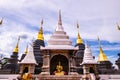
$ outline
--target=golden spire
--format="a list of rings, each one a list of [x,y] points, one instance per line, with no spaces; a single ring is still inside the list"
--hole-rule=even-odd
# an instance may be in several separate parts
[[[117,28],[120,32],[120,27],[117,22]]]
[[[76,41],[77,44],[82,44],[83,42],[80,36],[79,31],[79,26],[77,21],[77,25],[78,33],[78,37]]]
[[[108,59],[106,55],[103,51],[102,47],[101,46],[99,36],[98,39],[100,48],[100,52],[98,58],[99,63],[101,61],[108,61]]]
[[[28,44],[25,51],[25,54],[29,53],[28,52]]]
[[[0,21],[0,25],[2,25],[3,21],[3,17]]]
[[[18,41],[16,45],[16,46],[13,51],[14,52],[18,53],[18,45],[20,40],[20,36],[18,37]]]
[[[43,23],[43,19],[42,18],[41,25],[40,29],[38,33],[37,40],[44,40],[42,27]]]

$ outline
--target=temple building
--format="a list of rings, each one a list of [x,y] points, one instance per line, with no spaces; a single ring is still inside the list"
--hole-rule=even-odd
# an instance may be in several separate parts
[[[100,52],[98,58],[98,67],[97,65],[99,74],[112,74],[114,72],[112,66],[112,64],[108,59],[105,53],[104,53],[100,43],[100,40],[98,38],[100,48]]]
[[[83,73],[84,72],[83,76],[83,80],[98,80],[99,76],[98,78],[97,67],[96,69],[97,63],[92,55],[92,53],[90,48],[86,43],[85,48],[85,52],[84,53],[83,62],[80,64],[83,65],[83,71],[84,69]],[[92,74],[92,75],[91,76],[91,74]]]
[[[83,74],[83,70],[82,65],[79,64],[81,64],[83,60],[84,54],[85,45],[84,45],[83,41],[80,36],[79,27],[78,23],[77,22],[78,35],[76,42],[75,48],[76,47],[78,47],[78,50],[77,51],[74,55],[75,60],[76,64],[75,64],[77,68],[76,69],[79,74]]]
[[[20,72],[19,73],[21,74],[21,77],[20,78],[22,78],[24,80],[25,79],[26,80],[27,78],[25,79],[25,77],[24,76],[28,76],[30,73],[31,75],[34,74],[35,71],[34,71],[35,70],[35,65],[37,65],[36,60],[35,60],[35,57],[33,52],[33,45],[32,44],[30,45],[29,52],[26,54],[26,56],[24,57],[24,59],[22,59],[22,61],[18,63],[20,67]],[[33,77],[31,76],[31,77]],[[28,74],[27,73],[28,73]],[[27,74],[27,75],[26,74]],[[29,79],[28,80],[29,80]]]
[[[30,47],[27,46],[25,51],[22,55],[19,61],[18,57],[19,53],[18,49],[18,45],[20,40],[20,38],[18,38],[18,41],[16,46],[10,58],[6,58],[8,61],[5,62],[3,66],[2,64],[0,71],[0,74],[12,74],[16,75],[17,73],[17,79],[22,80],[20,79],[28,80],[32,79],[37,80],[108,80],[108,78],[110,78],[109,80],[112,80],[112,76],[114,79],[114,74],[116,75],[119,80],[120,78],[120,77],[118,78],[120,70],[120,55],[119,53],[119,57],[116,61],[116,65],[118,66],[119,70],[115,70],[112,66],[112,64],[108,59],[106,55],[103,50],[99,39],[100,52],[98,56],[98,61],[95,61],[95,58],[92,53],[90,46],[82,40],[79,29],[79,26],[78,21],[76,26],[78,31],[77,30],[76,43],[77,44],[73,45],[72,42],[69,37],[65,31],[63,26],[62,23],[61,12],[59,9],[58,22],[58,23],[55,30],[48,41],[46,42],[47,44],[45,45],[44,39],[43,22],[43,18],[41,21],[40,27],[36,40],[32,42],[29,46]],[[29,79],[26,78],[29,76]],[[3,63],[1,62],[0,62],[1,64]],[[108,77],[107,78],[107,79],[104,78]],[[0,78],[1,80],[1,75]]]
[[[9,58],[7,63],[3,66],[2,65],[2,70],[0,70],[0,73],[3,74],[14,74],[19,73],[19,69],[18,60],[19,62],[18,57],[18,47],[20,39],[20,38],[19,36],[18,41],[15,48],[14,47],[13,53],[10,58]]]
[[[39,74],[41,72],[41,68],[43,64],[43,55],[40,49],[42,47],[40,46],[45,47],[44,40],[43,31],[42,27],[43,23],[43,19],[42,18],[41,25],[41,26],[37,36],[37,38],[34,42],[33,45],[33,49],[36,61],[36,62],[39,64],[35,66],[35,74]]]
[[[77,50],[73,45],[72,47],[72,43],[70,39],[69,38],[69,37],[64,30],[63,26],[62,25],[61,14],[60,10],[59,13],[58,26],[57,26],[55,31],[48,41],[48,45],[44,47],[41,47],[41,50],[43,54],[43,65],[42,70],[43,70],[41,74],[51,74],[51,75],[55,73],[53,72],[57,69],[56,68],[57,65],[60,61],[62,66],[63,66],[63,70],[65,71],[66,75],[70,74],[74,74],[77,72],[73,72],[76,70],[74,68],[75,64],[75,60],[74,62],[72,55],[73,57],[73,55]]]
[[[118,67],[118,69],[117,73],[120,74],[120,53],[118,53],[119,58],[117,59],[115,63]]]

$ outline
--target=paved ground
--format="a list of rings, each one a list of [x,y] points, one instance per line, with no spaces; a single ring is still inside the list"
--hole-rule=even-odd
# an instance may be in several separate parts
[[[120,80],[120,75],[98,75],[100,76],[100,80]]]
[[[120,75],[98,75],[102,78],[99,80],[120,80]],[[18,75],[5,74],[0,74],[0,80],[17,80],[17,77]],[[37,80],[37,79],[36,78],[36,80]]]
[[[0,80],[17,80],[17,76],[19,75],[11,75],[5,74],[1,74],[0,76]]]
[[[101,80],[108,80],[109,76],[110,75],[99,75],[100,79]]]

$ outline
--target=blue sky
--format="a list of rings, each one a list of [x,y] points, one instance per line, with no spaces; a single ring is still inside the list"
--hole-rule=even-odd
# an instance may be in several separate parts
[[[67,33],[72,41],[73,41],[73,45],[75,45],[75,43],[77,35],[76,22],[78,21],[80,28],[80,33],[81,37],[84,41],[88,41],[94,56],[96,57],[96,61],[99,53],[99,48],[97,40],[97,36],[100,36],[101,42],[104,52],[108,56],[109,60],[114,63],[114,61],[118,59],[117,55],[120,51],[120,31],[117,30],[116,23],[120,24],[120,4],[119,6],[120,0],[33,0],[0,0],[0,18],[4,18],[2,27],[1,25],[0,28],[0,53],[3,54],[8,57],[12,54],[13,50],[16,45],[18,36],[20,34],[21,38],[19,46],[19,55],[20,57],[22,53],[24,53],[26,46],[34,39],[32,38],[36,39],[38,31],[39,31],[41,19],[44,18],[44,22],[43,26],[45,41],[47,41],[52,33],[54,32],[55,28],[57,25],[58,17],[58,13],[59,9],[61,9],[62,15],[62,20],[64,29]]]

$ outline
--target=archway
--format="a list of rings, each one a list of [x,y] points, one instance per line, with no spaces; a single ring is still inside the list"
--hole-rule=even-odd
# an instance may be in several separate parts
[[[63,72],[64,70],[67,76],[69,70],[69,66],[67,65],[69,65],[68,60],[64,55],[59,54],[54,56],[53,56],[50,62],[50,73],[52,76],[55,70],[56,70],[56,67],[60,61],[61,63],[61,64],[63,67]]]
[[[23,73],[28,73],[28,67],[24,67]]]
[[[90,68],[89,72],[92,73],[94,73],[95,72],[93,67],[90,67]]]

